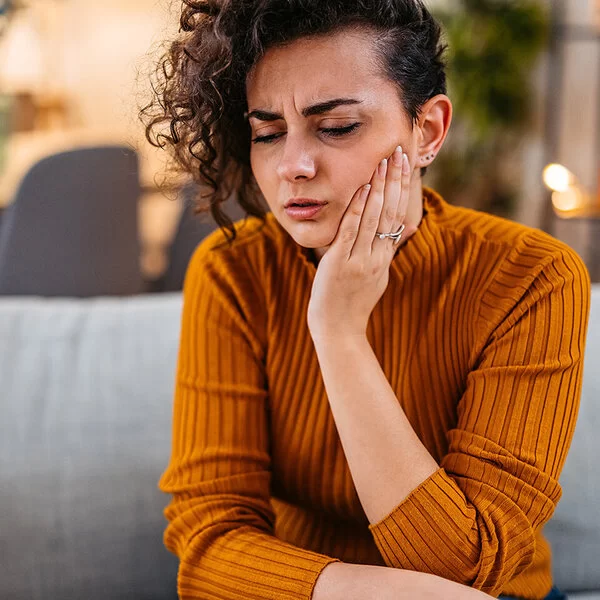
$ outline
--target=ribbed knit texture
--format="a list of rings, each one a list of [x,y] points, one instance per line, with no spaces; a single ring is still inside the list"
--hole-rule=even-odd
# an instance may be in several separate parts
[[[371,315],[367,336],[409,421],[441,468],[403,500],[380,522],[370,526],[359,500],[332,416],[305,316],[316,269],[311,252],[299,246],[269,213],[265,226],[254,217],[238,224],[238,237],[232,247],[211,248],[225,239],[219,230],[203,241],[191,261],[186,279],[174,409],[172,457],[159,486],[173,497],[165,512],[168,522],[164,544],[181,558],[178,585],[181,598],[212,599],[309,599],[318,574],[333,560],[428,572],[497,594],[541,600],[551,588],[550,551],[541,531],[561,496],[558,478],[572,438],[581,391],[582,363],[590,295],[589,277],[579,257],[565,245],[539,231],[481,213],[449,205],[430,189],[424,188],[425,215],[416,234],[407,241],[392,262],[388,288]]]

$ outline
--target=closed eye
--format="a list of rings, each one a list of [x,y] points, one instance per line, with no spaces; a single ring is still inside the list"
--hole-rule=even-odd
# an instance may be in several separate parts
[[[357,122],[345,127],[335,128],[323,128],[318,131],[330,137],[340,137],[351,133],[360,127],[361,123]],[[259,136],[252,139],[252,143],[270,143],[285,134],[283,133],[279,133],[266,136]]]
[[[263,136],[259,136],[251,140],[253,144],[254,143],[271,143],[271,142],[279,137],[284,134],[271,134],[273,135]]]
[[[357,122],[345,127],[335,128],[324,128],[320,131],[331,137],[338,137],[349,134],[359,128],[361,124]]]

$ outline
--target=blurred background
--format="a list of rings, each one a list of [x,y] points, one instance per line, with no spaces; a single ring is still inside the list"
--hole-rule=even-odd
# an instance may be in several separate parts
[[[167,157],[146,143],[137,113],[148,97],[148,75],[162,43],[177,31],[179,2],[143,0],[0,0],[0,294],[28,294],[82,296],[179,290],[188,259],[195,245],[214,227],[209,218],[193,220],[189,207],[192,190],[183,182],[166,190],[160,187]],[[600,278],[600,0],[430,0],[429,4],[446,28],[450,52],[450,94],[455,106],[455,118],[448,142],[424,181],[437,189],[451,202],[491,212],[542,229],[571,245],[583,257],[595,282]],[[230,203],[232,219],[244,216]]]
[[[187,263],[196,245],[216,226],[207,219],[194,218],[190,205],[195,189],[182,179],[162,187],[167,157],[147,144],[137,112],[149,99],[149,77],[163,41],[177,33],[180,0],[0,0],[0,429],[0,597],[15,600],[82,599],[175,600],[178,561],[163,545],[165,496],[156,488],[172,447],[171,422],[182,303],[181,287]],[[600,0],[430,0],[429,4],[446,27],[450,51],[449,85],[456,114],[447,144],[424,179],[453,203],[488,211],[544,230],[572,246],[583,257],[594,280],[600,283]],[[564,496],[545,532],[552,546],[555,584],[576,600],[600,599],[598,492],[600,472],[593,457],[600,453],[600,368],[600,285],[594,285],[580,415],[569,458],[561,476]],[[240,209],[228,200],[228,216],[241,219]]]

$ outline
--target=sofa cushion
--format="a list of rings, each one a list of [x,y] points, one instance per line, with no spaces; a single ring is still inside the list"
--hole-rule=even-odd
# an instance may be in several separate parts
[[[587,339],[582,396],[578,419],[571,447],[560,478],[563,494],[552,519],[544,528],[553,550],[553,569],[556,585],[565,590],[600,590],[600,470],[598,466],[600,448],[600,286],[595,285],[592,292],[592,305]]]
[[[135,598],[141,600],[176,598],[177,559],[163,547],[162,536],[166,523],[162,511],[169,499],[157,489],[157,482],[170,454],[172,400],[180,321],[180,294],[157,296],[84,300],[25,298],[2,299],[0,303],[0,589],[0,598],[19,600]]]

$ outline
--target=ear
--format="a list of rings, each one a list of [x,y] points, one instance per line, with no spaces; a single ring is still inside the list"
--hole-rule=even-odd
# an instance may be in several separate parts
[[[418,151],[416,167],[426,167],[431,164],[441,149],[451,125],[453,110],[452,104],[449,98],[442,93],[431,98],[423,105],[417,126],[419,131],[419,140],[417,148]]]

